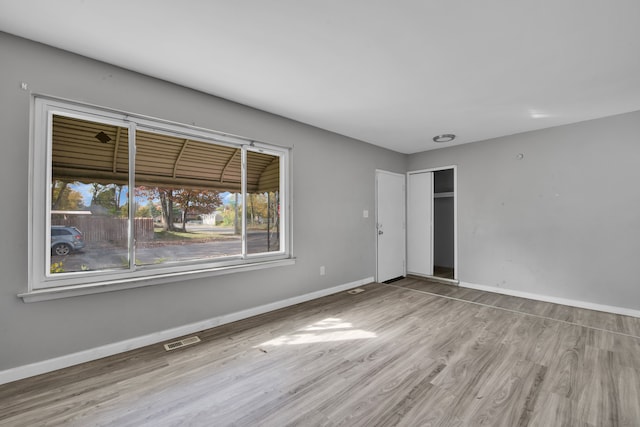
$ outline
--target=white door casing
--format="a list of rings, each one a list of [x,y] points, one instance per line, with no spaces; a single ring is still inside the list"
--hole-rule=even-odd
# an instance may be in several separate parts
[[[376,220],[377,262],[376,281],[381,282],[405,275],[406,232],[405,227],[405,210],[406,206],[405,189],[405,175],[384,171],[376,170]]]

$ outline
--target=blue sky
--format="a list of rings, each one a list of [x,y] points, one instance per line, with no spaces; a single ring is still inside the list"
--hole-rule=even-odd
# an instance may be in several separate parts
[[[69,188],[80,193],[83,198],[83,202],[86,207],[90,206],[93,195],[91,189],[92,191],[92,185],[88,184],[78,183],[74,183],[70,185],[69,184]],[[127,194],[128,196],[127,186],[124,186],[120,198],[120,205],[126,204],[127,200]],[[147,203],[147,199],[141,198],[142,199],[137,201],[143,205]]]

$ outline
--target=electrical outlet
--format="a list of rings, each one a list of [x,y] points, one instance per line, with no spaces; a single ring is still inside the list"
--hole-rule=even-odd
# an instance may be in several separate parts
[[[320,266],[320,275],[323,276],[327,273],[326,272],[325,266]]]

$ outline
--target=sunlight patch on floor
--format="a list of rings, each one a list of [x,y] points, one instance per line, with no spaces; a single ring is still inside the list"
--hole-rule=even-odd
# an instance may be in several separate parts
[[[293,345],[327,342],[376,338],[377,336],[375,333],[356,328],[350,323],[338,318],[327,318],[303,328],[291,334],[280,336],[274,339],[261,344],[255,347],[270,346]]]

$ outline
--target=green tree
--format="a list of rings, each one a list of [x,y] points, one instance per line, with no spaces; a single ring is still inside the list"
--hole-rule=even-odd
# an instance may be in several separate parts
[[[154,218],[160,216],[162,212],[159,206],[157,206],[151,201],[146,204],[138,207],[136,211],[135,216],[139,218]]]
[[[174,202],[180,206],[182,219],[182,231],[186,233],[186,228],[187,218],[189,214],[201,214],[212,213],[216,208],[222,204],[222,200],[218,191],[191,189],[181,189],[174,192]]]
[[[80,192],[73,190],[68,186],[73,183],[68,181],[58,180],[54,180],[52,187],[52,210],[81,210],[85,208],[82,194]]]
[[[119,216],[124,217],[128,216],[128,209],[122,209],[129,204],[127,203],[121,205],[120,201],[126,190],[126,185],[112,184],[107,184],[105,185],[93,182],[91,186],[92,199],[91,204],[92,208],[92,212],[99,214],[107,214],[113,216]]]
[[[175,224],[175,218],[180,215],[182,222],[182,231],[186,231],[186,222],[188,214],[200,214],[213,212],[216,208],[222,204],[220,193],[216,191],[197,189],[174,188],[158,187],[143,187],[141,186],[136,188],[135,193],[137,197],[146,197],[150,204],[159,201],[162,218],[163,229],[167,231],[177,231]]]
[[[256,222],[262,224],[267,216],[267,197],[266,193],[248,193],[247,196],[247,202],[248,206],[247,213],[247,220],[250,225],[255,225]]]
[[[134,191],[136,197],[143,197],[147,199],[150,204],[159,201],[162,221],[162,228],[166,231],[176,231],[174,223],[174,203],[173,199],[174,195],[174,190],[170,188],[147,186],[137,186]]]

